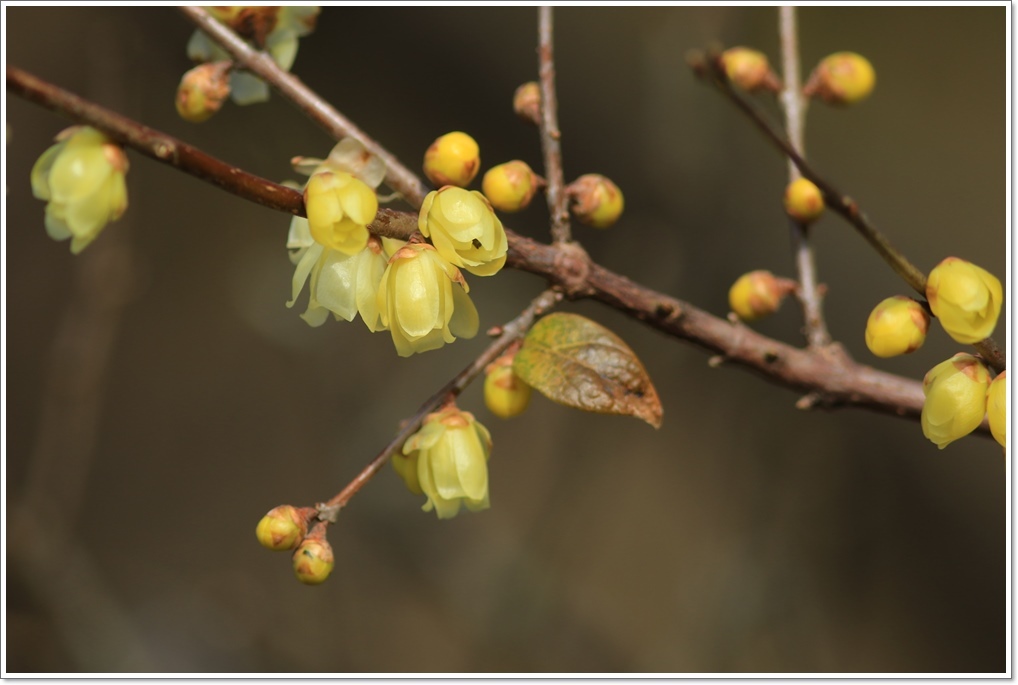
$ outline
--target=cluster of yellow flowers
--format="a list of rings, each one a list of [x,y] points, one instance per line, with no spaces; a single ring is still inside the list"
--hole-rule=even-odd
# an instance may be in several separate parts
[[[925,401],[921,419],[924,435],[941,448],[974,431],[988,414],[992,434],[1002,446],[1006,446],[1006,431],[1004,398],[1006,394],[1006,373],[1001,373],[991,381],[990,372],[980,359],[970,354],[958,354],[930,369],[924,380]],[[948,257],[928,274],[926,293],[929,309],[953,340],[968,344],[980,342],[990,336],[998,320],[1002,304],[1002,287],[998,279],[980,267],[956,257]],[[931,317],[922,304],[903,295],[884,299],[871,313],[866,324],[865,336],[867,347],[878,357],[891,357],[912,352],[923,346]]]

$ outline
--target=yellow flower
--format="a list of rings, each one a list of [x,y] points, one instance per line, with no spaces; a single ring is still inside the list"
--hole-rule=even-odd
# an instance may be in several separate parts
[[[352,256],[326,247],[313,240],[306,218],[293,217],[287,247],[296,250],[296,267],[292,282],[292,299],[286,303],[291,308],[310,277],[310,294],[307,310],[301,316],[309,325],[317,327],[323,324],[331,311],[336,320],[343,319],[350,322],[359,313],[366,326],[373,332],[384,330],[378,305],[377,292],[389,258],[379,238],[373,236],[369,237],[366,247]]]
[[[305,205],[311,234],[315,241],[324,246],[349,255],[357,254],[366,247],[369,234],[366,226],[374,220],[378,207],[377,195],[370,187],[350,173],[341,171],[319,171],[312,175],[304,190]]]
[[[105,225],[120,218],[128,205],[125,179],[128,163],[124,151],[104,135],[91,127],[71,127],[56,137],[59,142],[43,153],[33,167],[31,177],[33,193],[37,198],[48,201],[45,214],[45,226],[48,234],[55,240],[71,239],[71,252],[77,254],[96,238]]]
[[[437,186],[451,185],[464,187],[469,185],[480,169],[479,146],[473,138],[465,133],[457,131],[442,135],[430,145],[425,154],[423,169],[429,180]]]
[[[487,461],[490,457],[492,443],[489,431],[468,412],[461,411],[453,405],[426,418],[420,430],[407,440],[402,451],[404,456],[393,455],[394,466],[412,492],[425,494],[429,498],[422,508],[426,512],[434,509],[440,519],[452,518],[458,513],[462,504],[472,511],[487,509],[489,504]]]
[[[783,299],[791,289],[791,284],[777,278],[770,272],[764,270],[756,270],[742,275],[732,286],[729,291],[729,306],[743,321],[753,321],[770,315],[778,310]]]
[[[459,270],[444,259],[431,244],[418,243],[405,245],[392,256],[384,273],[378,292],[377,306],[381,316],[381,324],[389,329],[398,354],[404,358],[416,353],[437,349],[459,337],[471,338],[476,334],[479,323],[477,312],[467,293],[468,287]]]
[[[987,393],[987,415],[992,435],[999,444],[1006,448],[1007,416],[1007,374],[1006,370],[996,376],[990,384]]]
[[[1000,281],[987,271],[967,261],[954,257],[948,257],[930,272],[927,283],[926,295],[933,313],[940,321],[946,332],[957,342],[971,344],[984,340],[993,332],[1001,310],[1003,293]]]
[[[825,208],[823,197],[819,188],[809,180],[804,178],[800,178],[787,185],[784,197],[784,206],[787,214],[800,223],[808,224],[818,219],[822,214]]]
[[[924,435],[942,449],[952,442],[970,433],[980,425],[986,412],[987,402],[987,392],[990,382],[988,370],[978,358],[968,354],[960,353],[934,367],[926,375],[923,382],[925,400],[921,415],[921,424]]]
[[[531,387],[524,382],[512,371],[512,357],[502,357],[491,364],[486,370],[486,376],[484,386],[484,397],[487,408],[494,414],[504,419],[512,418],[523,413],[528,406],[531,396]]]
[[[430,237],[437,251],[449,262],[479,276],[488,276],[497,273],[506,263],[507,241],[503,226],[483,194],[451,186],[445,186],[439,190],[430,192],[425,198],[420,211],[418,224],[423,236]]]
[[[867,321],[865,332],[866,345],[874,355],[885,358],[913,352],[923,345],[929,325],[929,316],[923,307],[913,299],[903,296],[895,296],[884,300],[875,307]]]

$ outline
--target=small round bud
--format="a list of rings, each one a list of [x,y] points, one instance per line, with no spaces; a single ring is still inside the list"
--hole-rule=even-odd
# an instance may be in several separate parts
[[[910,353],[920,348],[924,343],[930,320],[928,313],[917,301],[904,296],[895,296],[884,300],[875,307],[867,321],[865,333],[866,345],[874,355],[885,358]]]
[[[259,522],[256,528],[256,537],[261,544],[268,549],[277,551],[290,550],[298,545],[307,533],[307,518],[296,508],[290,505],[281,505],[270,510]]]
[[[745,47],[735,47],[724,51],[720,57],[721,63],[729,80],[747,92],[754,92],[760,90],[770,90],[776,93],[780,88],[777,78],[771,70],[767,57],[761,52]]]
[[[227,61],[201,64],[193,68],[184,74],[178,87],[175,104],[178,114],[185,120],[196,123],[205,121],[218,111],[230,93],[230,78],[229,74],[231,63]]]
[[[570,210],[579,221],[596,228],[608,228],[618,220],[624,210],[624,199],[620,190],[610,179],[598,174],[588,174],[580,177],[565,189],[571,200]]]
[[[426,151],[423,168],[425,174],[431,182],[440,187],[447,185],[467,187],[478,172],[480,167],[479,146],[471,136],[462,132],[451,132],[436,139]]]
[[[1007,374],[1006,369],[994,378],[987,391],[987,416],[991,432],[994,438],[1001,446],[1006,447],[1007,399]]]
[[[922,434],[942,449],[952,442],[972,432],[981,424],[987,408],[987,392],[990,384],[989,371],[979,359],[970,354],[960,353],[934,367],[926,375],[923,382],[924,404],[921,416]]]
[[[494,414],[504,419],[512,418],[523,413],[529,405],[531,394],[531,387],[522,381],[513,371],[511,358],[501,358],[488,367],[484,385],[484,397],[487,408]]]
[[[819,96],[825,103],[837,105],[851,105],[866,99],[871,93],[875,85],[876,78],[873,66],[864,56],[851,52],[839,52],[826,57],[817,66],[803,90],[804,94],[811,97]]]
[[[298,580],[303,583],[313,585],[320,584],[328,578],[334,567],[334,558],[333,551],[330,545],[324,538],[315,537],[305,539],[293,553],[293,569]]]
[[[800,178],[787,185],[784,197],[784,205],[786,213],[795,220],[803,224],[810,224],[821,216],[825,207],[822,193],[816,185],[806,178]]]
[[[926,295],[933,313],[940,321],[944,329],[955,341],[965,344],[974,344],[990,336],[994,329],[1000,313],[1003,295],[1000,281],[987,271],[967,261],[954,257],[947,257],[930,272],[927,280]]]
[[[525,121],[536,125],[540,125],[540,107],[541,101],[540,88],[538,82],[527,82],[518,87],[515,92],[513,98],[513,108],[518,117]]]
[[[778,310],[784,297],[795,288],[792,282],[775,277],[771,272],[764,270],[757,270],[743,275],[733,284],[729,291],[729,306],[744,321],[756,320],[772,314]]]
[[[495,166],[487,171],[482,180],[482,191],[494,208],[500,211],[510,213],[519,211],[526,208],[530,203],[538,187],[538,179],[530,167],[525,162],[514,160],[509,162]]]

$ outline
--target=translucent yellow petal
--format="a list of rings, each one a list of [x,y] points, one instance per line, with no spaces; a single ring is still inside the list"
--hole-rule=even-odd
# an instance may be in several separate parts
[[[472,338],[476,335],[479,325],[479,317],[476,309],[468,294],[457,284],[452,284],[452,289],[454,304],[454,310],[449,323],[449,329],[456,336],[468,339]]]
[[[408,454],[413,451],[424,450],[430,449],[441,437],[444,433],[446,429],[439,421],[425,421],[420,429],[405,442],[402,450],[403,454]]]
[[[298,249],[311,246],[314,242],[307,219],[303,217],[294,216],[291,220],[286,246],[289,249]]]
[[[377,197],[374,192],[363,183],[356,179],[352,179],[352,183],[341,193],[341,200],[344,212],[355,222],[365,226],[373,221],[377,213],[378,205]]]
[[[90,195],[73,202],[69,202],[66,206],[66,217],[67,225],[75,236],[82,237],[98,232],[105,226],[110,217],[113,186],[108,179],[106,183],[99,187]]]
[[[49,176],[50,191],[53,199],[67,203],[77,201],[92,194],[105,183],[112,170],[100,146],[72,146],[73,137],[62,154],[58,156],[54,163]]]
[[[356,296],[357,309],[369,330],[373,332],[384,330],[385,326],[381,324],[381,313],[378,307],[378,301],[377,294],[386,265],[386,259],[381,255],[376,255],[369,249],[364,249],[358,257],[360,261],[357,271]]]
[[[61,241],[72,237],[72,233],[63,218],[62,213],[54,211],[51,202],[46,209],[44,223],[48,235],[55,240]]]
[[[298,39],[292,32],[274,32],[266,39],[266,48],[273,60],[279,67],[285,71],[289,71],[294,63],[298,49]]]
[[[318,327],[324,324],[329,315],[329,310],[310,303],[308,308],[300,317],[312,327]]]
[[[355,290],[357,274],[357,258],[330,249],[325,255],[316,285],[316,299],[319,305],[327,309],[337,316],[351,322],[357,313]]]
[[[238,105],[242,106],[267,101],[270,93],[269,86],[259,78],[247,72],[238,72],[231,73],[230,84],[230,91],[231,99]]]
[[[485,455],[477,435],[470,427],[466,426],[458,429],[450,429],[447,434],[447,439],[452,446],[459,486],[464,496],[472,500],[481,500],[488,489],[488,475]]]
[[[315,244],[308,249],[301,258],[295,270],[291,286],[291,300],[286,303],[286,307],[292,307],[304,286],[313,267],[318,260],[322,255],[323,249],[321,245]]]
[[[506,253],[490,261],[474,266],[464,263],[463,268],[470,273],[475,275],[484,277],[493,275],[499,271],[504,267],[507,257]]]
[[[50,147],[38,158],[31,171],[31,183],[34,197],[43,200],[49,200],[51,196],[49,184],[49,176],[53,165],[58,156],[65,146],[65,143],[59,143]]]

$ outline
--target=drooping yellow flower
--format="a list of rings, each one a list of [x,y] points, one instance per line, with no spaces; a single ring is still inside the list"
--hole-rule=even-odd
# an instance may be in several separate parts
[[[45,226],[48,234],[55,240],[71,239],[71,252],[77,254],[96,238],[107,223],[120,219],[128,205],[125,177],[129,164],[123,149],[92,127],[71,127],[57,136],[57,144],[44,151],[31,170],[31,180],[34,197],[48,201],[45,214]]]
[[[376,194],[368,185],[348,172],[319,171],[312,175],[304,190],[305,205],[311,234],[315,241],[326,247],[350,255],[357,254],[366,247],[369,234],[366,226],[373,221],[377,213],[378,203]]]
[[[469,413],[452,406],[427,416],[420,430],[407,440],[400,455],[393,455],[393,465],[413,493],[427,495],[427,501],[422,507],[424,511],[434,510],[440,519],[453,518],[464,504],[472,512],[490,507],[487,464],[492,444],[490,432]]]
[[[946,332],[957,342],[971,344],[982,341],[992,334],[1001,310],[1003,295],[1000,281],[987,271],[967,261],[954,257],[947,257],[930,272],[927,280],[926,295],[933,313],[940,321]]]
[[[924,343],[929,324],[929,316],[924,308],[913,299],[903,296],[895,296],[884,300],[875,307],[868,318],[865,331],[866,345],[874,355],[885,358],[910,353],[920,348]]]
[[[350,322],[359,313],[366,326],[373,332],[384,330],[378,305],[377,292],[389,258],[379,238],[371,236],[364,249],[352,256],[321,245],[312,238],[306,218],[293,217],[287,247],[298,250],[295,271],[292,281],[292,299],[287,302],[287,307],[292,307],[306,283],[310,278],[310,295],[307,309],[301,316],[309,325],[317,327],[323,324],[331,311],[336,320],[343,319]]]
[[[423,235],[430,238],[438,251],[445,259],[475,275],[488,276],[498,272],[506,264],[507,240],[503,226],[483,194],[452,186],[446,186],[427,195],[420,210],[418,226]]]
[[[987,415],[992,435],[1001,446],[1006,447],[1007,419],[1007,374],[1006,370],[996,376],[990,384],[987,393]]]
[[[921,415],[923,435],[942,449],[952,442],[970,433],[980,425],[986,412],[987,402],[987,392],[990,382],[988,370],[979,359],[970,354],[960,353],[934,367],[926,374],[923,383],[925,400]]]
[[[434,247],[425,243],[408,243],[394,254],[389,261],[379,287],[377,304],[381,317],[381,324],[389,329],[398,354],[404,357],[438,348],[455,341],[456,337],[472,338],[476,334],[479,323],[477,311],[468,295],[468,287],[459,270],[443,258]]]

